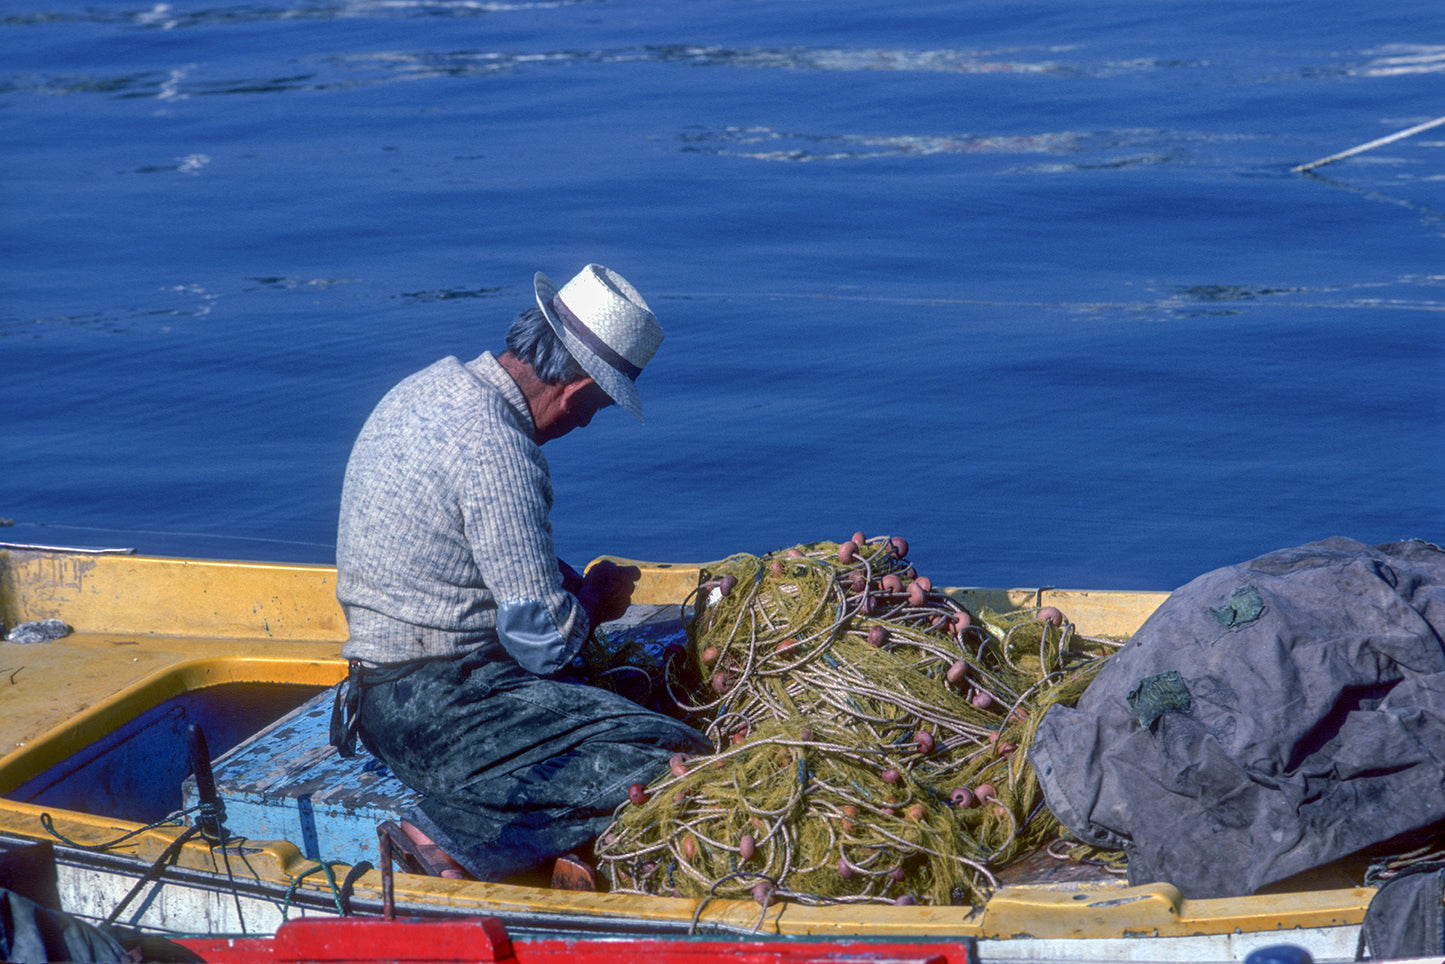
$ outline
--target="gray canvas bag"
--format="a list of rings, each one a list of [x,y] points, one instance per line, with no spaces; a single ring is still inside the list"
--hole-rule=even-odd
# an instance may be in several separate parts
[[[1102,670],[1075,707],[1053,706],[1042,721],[1028,755],[1051,810],[1070,831],[1089,843],[1127,850],[1130,883],[1172,882],[1188,897],[1239,896],[1376,845],[1401,844],[1445,823],[1445,551],[1421,540],[1372,547],[1344,538],[1280,551],[1199,577],[1173,593]]]

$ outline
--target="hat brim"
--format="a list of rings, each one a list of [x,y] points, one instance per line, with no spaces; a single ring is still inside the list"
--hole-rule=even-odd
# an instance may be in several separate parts
[[[533,280],[537,303],[555,334],[561,339],[571,355],[600,388],[620,407],[628,411],[642,421],[643,417],[640,397],[633,381],[611,366],[566,327],[550,306],[550,302],[557,296],[559,289],[544,273],[537,272]]]

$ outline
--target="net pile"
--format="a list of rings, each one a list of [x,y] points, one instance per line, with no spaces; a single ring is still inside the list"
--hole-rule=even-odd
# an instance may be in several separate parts
[[[1053,609],[971,613],[912,571],[902,538],[863,540],[861,533],[845,543],[813,543],[762,556],[732,556],[709,573],[691,603],[686,659],[669,662],[666,686],[675,704],[714,740],[714,755],[673,758],[670,770],[647,787],[636,786],[595,848],[599,865],[615,892],[701,897],[711,895],[806,902],[972,903],[998,886],[992,871],[1039,846],[1058,832],[1022,751],[1047,706],[1077,700],[1111,647],[1103,641],[1083,639]]]

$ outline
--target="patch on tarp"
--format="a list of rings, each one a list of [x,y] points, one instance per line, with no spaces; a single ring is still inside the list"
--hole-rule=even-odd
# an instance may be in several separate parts
[[[1209,610],[1214,619],[1223,627],[1232,628],[1249,623],[1259,618],[1266,609],[1256,586],[1248,585],[1234,591],[1225,606]]]
[[[1142,726],[1149,729],[1157,719],[1169,712],[1187,712],[1191,706],[1191,695],[1181,675],[1176,671],[1171,670],[1141,680],[1125,698]]]

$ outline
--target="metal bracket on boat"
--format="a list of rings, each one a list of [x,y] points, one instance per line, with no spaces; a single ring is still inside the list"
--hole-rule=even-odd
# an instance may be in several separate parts
[[[197,823],[201,833],[209,839],[224,842],[228,835],[224,825],[226,813],[224,804],[216,790],[210,755],[204,732],[197,723],[188,725],[187,736],[190,760],[200,802]]]
[[[189,754],[201,801],[197,821],[177,836],[154,862],[146,874],[134,884],[105,920],[106,925],[114,923],[145,886],[160,877],[164,870],[187,842],[199,834],[209,840],[225,843],[226,835],[224,825],[225,809],[216,791],[209,752],[203,732],[198,724],[190,724],[187,731]]]
[[[383,919],[394,920],[395,913],[392,844],[391,838],[384,825],[379,825],[377,829],[378,839],[378,861],[380,869],[382,886],[382,907]]]

